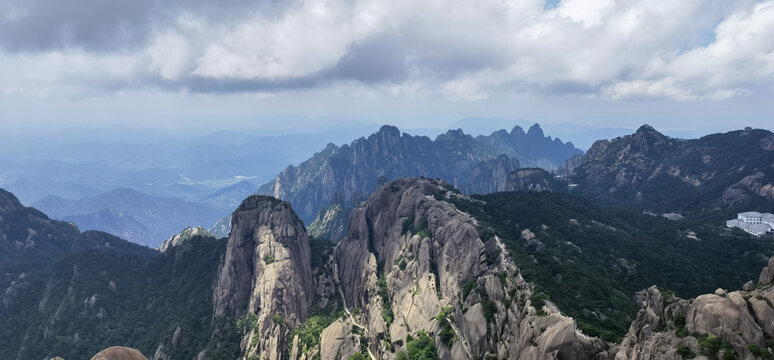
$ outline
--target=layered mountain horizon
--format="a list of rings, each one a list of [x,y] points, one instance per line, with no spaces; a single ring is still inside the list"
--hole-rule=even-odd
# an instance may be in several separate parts
[[[456,130],[433,139],[402,134],[388,125],[371,136],[341,147],[332,145],[297,167],[289,167],[273,184],[282,190],[282,181],[296,179],[294,191],[282,192],[310,211],[298,211],[291,200],[258,194],[247,196],[229,216],[199,203],[154,197],[126,188],[79,201],[51,198],[27,208],[10,192],[0,191],[0,352],[19,359],[88,357],[116,344],[136,349],[110,348],[103,353],[130,352],[156,359],[480,359],[605,359],[716,358],[765,359],[774,348],[773,310],[774,241],[725,227],[723,217],[740,209],[764,211],[774,205],[768,193],[774,157],[774,133],[748,129],[694,139],[672,139],[645,125],[631,135],[597,142],[586,154],[567,154],[563,165],[550,169],[522,166],[513,143],[511,155],[490,150],[522,135],[516,130],[486,137],[488,143]],[[126,236],[143,239],[153,232],[135,219],[160,221],[167,232],[183,230],[150,248],[98,231],[82,231],[76,222],[102,227],[126,223],[139,230]],[[252,188],[247,182],[213,193],[213,198]],[[532,128],[522,136],[539,134],[547,144],[561,144]],[[412,172],[437,172],[438,177],[404,174]],[[652,216],[671,210],[680,217]],[[104,205],[123,204],[119,211]],[[208,218],[194,218],[212,209]]]

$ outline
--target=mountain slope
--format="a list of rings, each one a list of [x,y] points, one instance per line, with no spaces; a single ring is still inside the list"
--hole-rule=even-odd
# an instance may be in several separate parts
[[[685,296],[695,296],[720,287],[735,288],[752,278],[774,253],[774,243],[766,239],[755,239],[740,231],[733,231],[720,224],[686,220],[677,222],[661,217],[643,215],[640,211],[605,207],[585,198],[561,193],[541,192],[503,192],[469,198],[450,198],[456,207],[474,216],[480,225],[499,236],[521,269],[526,280],[535,282],[563,311],[577,319],[584,332],[617,342],[625,334],[637,311],[636,304],[631,300],[637,291],[655,284]]]
[[[147,248],[127,242],[109,234],[96,231],[88,231],[81,233],[76,225],[69,223],[53,220],[35,208],[24,207],[12,193],[0,189],[0,274],[0,278],[33,270],[56,260],[69,253],[105,248],[109,248],[113,251],[129,253],[140,256],[146,256],[154,251]],[[1,287],[6,282],[0,282]]]
[[[18,292],[20,302],[7,314],[0,313],[0,353],[20,359],[45,359],[58,356],[68,359],[88,358],[105,347],[120,344],[131,346],[156,359],[194,358],[206,348],[217,358],[234,358],[234,348],[238,349],[238,340],[227,342],[228,349],[219,350],[215,344],[209,349],[208,344],[219,341],[217,336],[213,337],[217,323],[213,322],[211,294],[220,259],[225,250],[225,241],[194,236],[189,242],[162,255],[157,252],[149,258],[117,253],[107,249],[72,253],[45,267],[26,274]]]
[[[77,224],[80,228],[98,230],[112,234],[141,245],[151,246],[155,245],[155,235],[146,227],[130,216],[121,213],[112,209],[101,209],[95,213],[89,214],[65,216],[60,220]]]
[[[685,140],[670,138],[646,125],[639,128],[636,133],[609,141],[603,140],[596,142],[589,150],[580,164],[571,171],[570,180],[579,185],[577,191],[583,194],[607,203],[635,206],[664,212],[730,209],[721,213],[726,217],[737,209],[770,211],[774,204],[774,134],[767,130],[749,129],[709,135],[698,139]]]
[[[141,193],[135,190],[123,188],[115,190],[92,197],[75,200],[66,199],[50,196],[33,204],[34,207],[56,218],[63,218],[82,215],[90,216],[73,218],[73,220],[85,220],[97,217],[102,209],[111,209],[131,217],[144,226],[152,233],[152,238],[146,239],[141,243],[157,247],[168,237],[186,227],[200,225],[209,226],[221,218],[228,211],[210,206],[178,199],[157,197]],[[122,232],[133,233],[132,229],[119,228],[116,235],[120,236]]]
[[[540,163],[555,169],[564,157],[581,152],[568,143],[564,144],[557,139],[545,138],[537,124],[526,135],[518,126],[510,134],[504,131],[487,136],[475,138],[458,130],[451,130],[433,140],[426,137],[403,134],[395,127],[385,126],[367,138],[361,138],[340,147],[330,144],[323,150],[297,166],[290,166],[277,176],[275,180],[260,187],[258,194],[269,195],[291,202],[304,223],[310,224],[322,209],[329,207],[335,198],[341,197],[346,205],[353,199],[367,195],[378,186],[396,178],[421,176],[443,179],[468,193],[484,193],[503,190],[508,174],[519,167],[519,158],[531,164]]]

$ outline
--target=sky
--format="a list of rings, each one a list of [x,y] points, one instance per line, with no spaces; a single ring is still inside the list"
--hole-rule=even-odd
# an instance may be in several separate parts
[[[749,126],[773,129],[774,121],[774,0],[645,0],[431,0],[427,1],[375,0],[206,1],[202,0],[0,0],[0,133],[46,131],[79,126],[125,127],[201,133],[228,129],[263,129],[276,132],[328,129],[349,124],[394,124],[404,128],[441,128],[454,126],[464,119],[507,119],[515,122],[594,127],[635,128],[644,122],[672,132],[721,131]]]

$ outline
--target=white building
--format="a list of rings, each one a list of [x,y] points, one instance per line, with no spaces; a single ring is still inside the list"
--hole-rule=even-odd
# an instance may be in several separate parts
[[[737,219],[727,220],[726,226],[732,228],[737,227],[755,236],[761,236],[773,231],[774,231],[774,215],[770,213],[761,213],[752,211],[754,212],[748,212],[738,213]]]

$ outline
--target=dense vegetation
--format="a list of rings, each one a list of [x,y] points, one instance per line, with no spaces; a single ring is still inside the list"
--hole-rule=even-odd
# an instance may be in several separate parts
[[[637,311],[633,298],[635,292],[653,285],[676,291],[680,296],[691,297],[720,288],[737,289],[748,280],[755,279],[769,257],[774,255],[774,241],[766,238],[755,238],[739,231],[727,229],[719,223],[703,222],[697,220],[671,221],[661,217],[648,216],[633,210],[607,208],[585,198],[560,193],[536,192],[506,192],[474,197],[470,200],[456,197],[451,198],[457,207],[478,219],[482,236],[486,238],[496,234],[503,240],[526,280],[538,284],[544,293],[565,312],[574,317],[583,331],[613,341],[619,341],[628,329]],[[463,292],[475,290],[466,288],[463,283]]]
[[[409,335],[407,336],[406,351],[398,353],[395,360],[438,360],[437,349],[433,338],[424,331],[419,331],[415,336]]]
[[[24,289],[17,310],[0,316],[0,353],[19,358],[45,358],[60,356],[66,359],[88,358],[108,346],[119,344],[136,348],[145,354],[153,354],[162,341],[170,347],[176,328],[181,328],[175,353],[187,359],[196,357],[200,350],[209,346],[212,350],[210,356],[235,357],[239,347],[239,339],[229,332],[233,324],[212,323],[212,290],[220,258],[224,252],[225,240],[196,236],[184,244],[147,260],[130,254],[119,254],[105,250],[95,250],[69,255],[50,266],[27,274],[30,286]],[[215,327],[229,329],[211,339]]]

